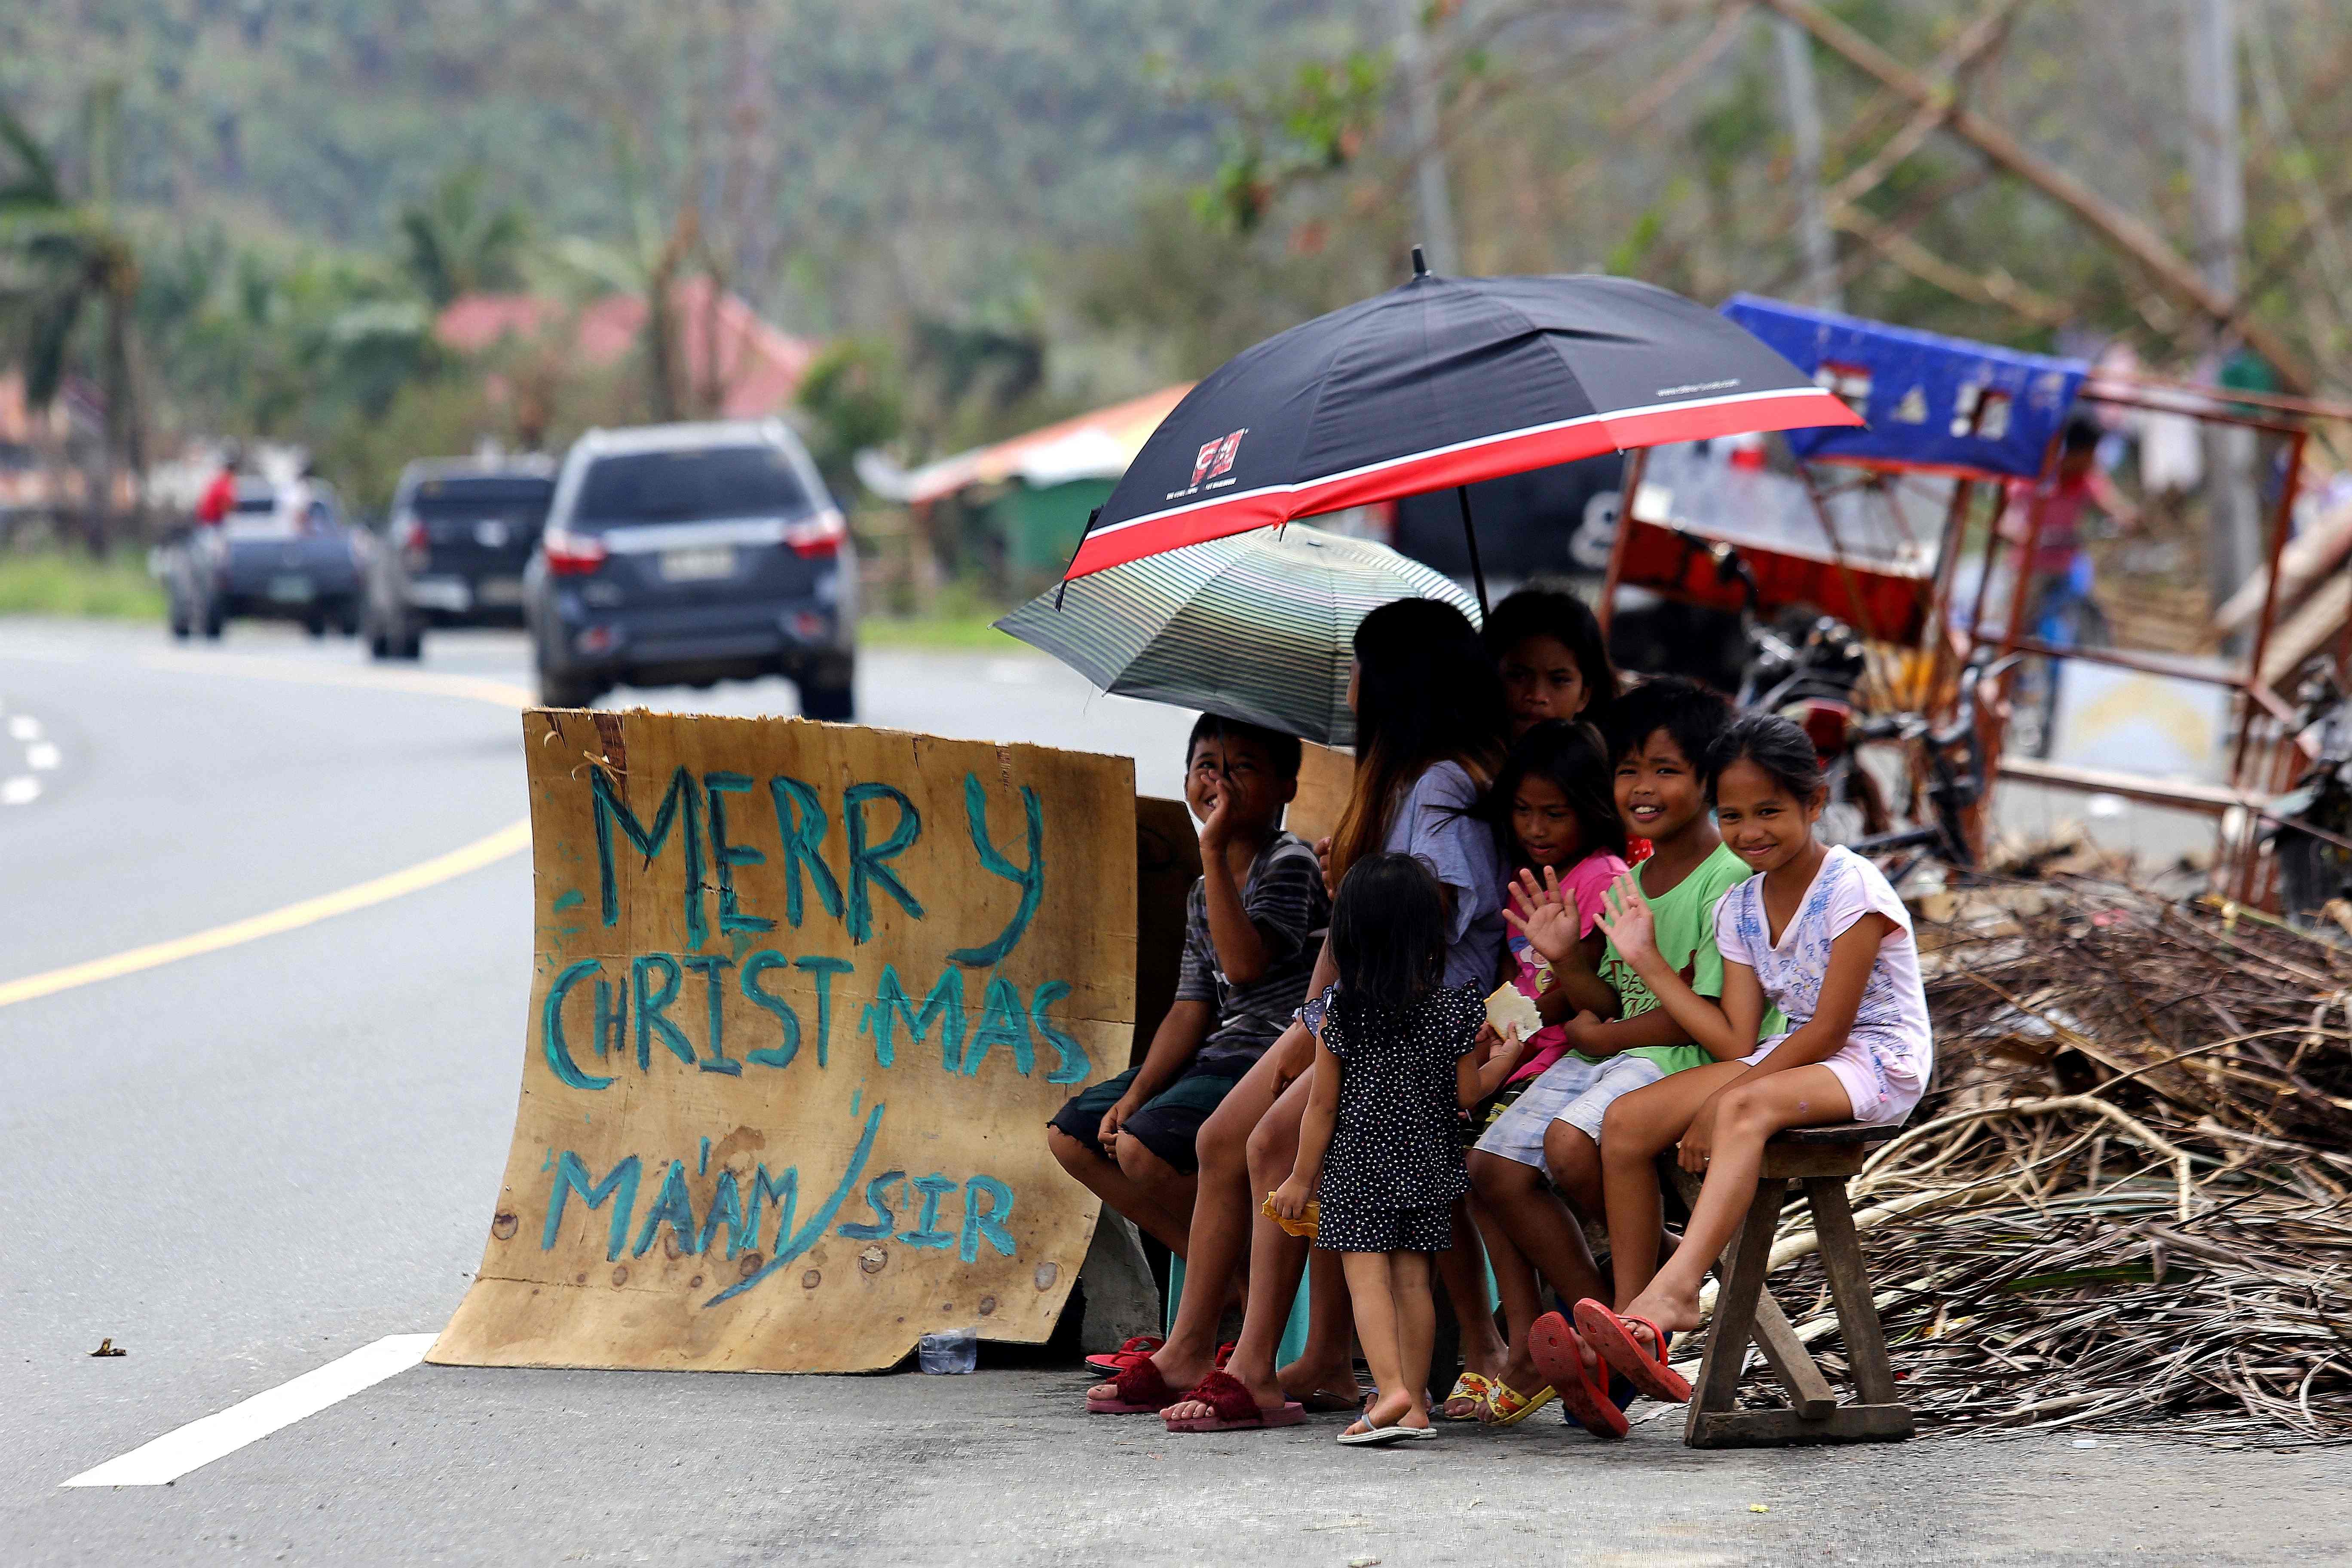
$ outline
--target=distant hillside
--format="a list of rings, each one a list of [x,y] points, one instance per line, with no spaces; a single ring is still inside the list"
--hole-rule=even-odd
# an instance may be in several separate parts
[[[1174,91],[1284,54],[1347,47],[1358,39],[1357,0],[121,0],[0,6],[0,93],[47,136],[66,131],[86,84],[109,76],[123,83],[129,195],[192,216],[225,216],[246,237],[270,231],[369,247],[383,244],[390,213],[457,164],[482,164],[498,195],[527,204],[545,233],[617,234],[628,220],[614,128],[625,125],[643,166],[642,204],[667,222],[698,146],[748,294],[784,314],[874,321],[902,304],[930,311],[987,305],[1020,291],[1020,258],[1108,237],[1129,217],[1140,191],[1202,175],[1213,159],[1210,118]]]

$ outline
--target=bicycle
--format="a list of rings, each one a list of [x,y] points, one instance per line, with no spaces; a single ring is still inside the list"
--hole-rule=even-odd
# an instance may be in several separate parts
[[[1921,712],[1895,712],[1864,721],[1859,728],[1862,741],[1892,741],[1917,746],[1929,777],[1922,791],[1931,820],[1913,828],[1867,837],[1849,844],[1849,848],[1879,863],[1890,884],[1897,887],[1929,858],[1937,858],[1960,870],[1974,870],[1978,864],[1966,827],[1965,814],[1987,797],[1989,760],[1976,722],[1980,692],[1997,689],[1999,681],[2027,655],[2013,653],[1987,664],[1981,652],[1962,672],[1951,722],[1937,728]],[[1890,863],[1887,858],[1906,853],[1907,857]]]
[[[2273,851],[2277,868],[2282,914],[2293,924],[2305,930],[2325,929],[2320,912],[2352,887],[2352,700],[2338,684],[2330,659],[2321,655],[2306,662],[2298,683],[2298,712],[2292,733],[2299,735],[2317,727],[2317,753],[2291,791],[2269,803],[2263,839]]]
[[[1852,628],[1833,616],[1792,607],[1770,624],[1759,616],[1759,588],[1751,568],[1735,545],[1681,535],[1685,550],[1709,557],[1719,584],[1739,587],[1746,656],[1734,703],[1740,710],[1779,713],[1803,728],[1822,761],[1828,796],[1817,831],[1826,843],[1845,843],[1885,829],[1892,817],[1878,784],[1857,755],[1857,694],[1869,667],[1865,648]]]

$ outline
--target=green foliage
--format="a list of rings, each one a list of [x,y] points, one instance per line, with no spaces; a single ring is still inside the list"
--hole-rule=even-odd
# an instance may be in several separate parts
[[[1390,89],[1391,63],[1385,52],[1356,50],[1335,61],[1306,60],[1271,80],[1253,85],[1231,77],[1212,85],[1203,96],[1224,108],[1232,124],[1223,140],[1223,155],[1210,181],[1193,194],[1194,211],[1203,221],[1245,234],[1257,228],[1285,185],[1346,167],[1360,153]]]
[[[810,420],[810,447],[829,486],[838,494],[847,494],[854,477],[853,461],[857,452],[893,441],[901,434],[905,418],[903,379],[896,354],[888,344],[877,339],[853,338],[834,344],[813,364],[801,387],[798,401]]]
[[[1080,257],[1072,298],[1085,326],[1137,345],[1161,380],[1200,377],[1245,347],[1309,318],[1403,281],[1408,244],[1403,212],[1391,203],[1351,216],[1346,192],[1316,206],[1307,203],[1331,191],[1302,189],[1293,200],[1301,209],[1292,226],[1244,234],[1202,225],[1183,197],[1165,192],[1144,204],[1133,244],[1101,247]],[[1336,226],[1346,236],[1344,244],[1313,243]]]
[[[1660,207],[1653,205],[1639,215],[1609,257],[1606,268],[1611,273],[1627,276],[1643,276],[1644,259],[1656,244],[1664,229],[1664,216]]]
[[[522,283],[520,259],[530,238],[530,217],[514,204],[491,207],[484,199],[486,172],[478,166],[457,170],[444,178],[426,201],[407,204],[399,214],[398,227],[404,250],[401,260],[412,279],[434,305],[444,305],[467,292],[512,289]]]
[[[135,561],[121,553],[99,560],[80,552],[40,551],[37,552],[0,552],[0,616],[22,615],[161,620],[164,608],[163,591]]]

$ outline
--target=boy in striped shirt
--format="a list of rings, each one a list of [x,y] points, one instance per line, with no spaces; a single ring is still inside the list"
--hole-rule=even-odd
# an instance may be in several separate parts
[[[1289,1023],[1303,998],[1318,952],[1313,938],[1328,924],[1329,905],[1319,865],[1309,845],[1276,825],[1297,791],[1301,749],[1297,739],[1253,725],[1203,714],[1189,740],[1186,801],[1200,826],[1203,873],[1189,892],[1184,951],[1174,1001],[1139,1066],[1086,1089],[1049,1121],[1049,1145],[1068,1173],[1180,1257],[1186,1253],[1198,1166],[1194,1140],[1202,1123]]]

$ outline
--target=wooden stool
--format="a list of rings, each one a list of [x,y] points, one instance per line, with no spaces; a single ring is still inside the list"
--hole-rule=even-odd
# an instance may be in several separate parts
[[[1873,1147],[1894,1137],[1898,1128],[1845,1124],[1783,1131],[1766,1145],[1757,1191],[1741,1234],[1729,1245],[1715,1268],[1720,1282],[1702,1368],[1687,1411],[1685,1446],[1701,1448],[1907,1439],[1914,1435],[1913,1412],[1898,1397],[1845,1186],[1858,1173]],[[1777,1224],[1791,1178],[1803,1184],[1859,1402],[1842,1405],[1764,1282]],[[1735,1396],[1750,1340],[1760,1347],[1792,1403],[1780,1410],[1740,1411]],[[1696,1205],[1701,1179],[1670,1165],[1685,1203]]]

